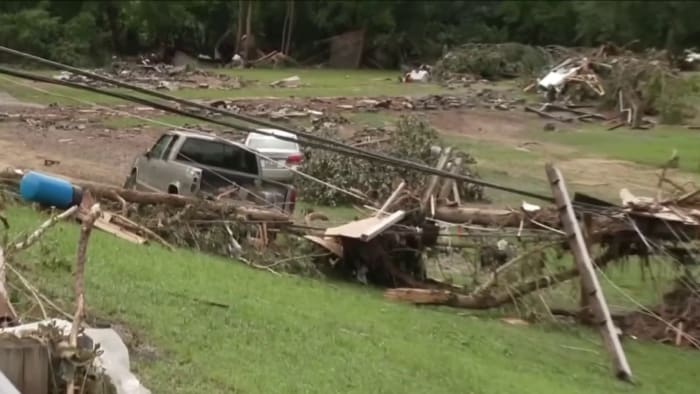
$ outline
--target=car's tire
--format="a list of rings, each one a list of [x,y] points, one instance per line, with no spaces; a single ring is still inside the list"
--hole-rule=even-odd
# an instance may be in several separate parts
[[[123,188],[129,190],[134,190],[136,186],[136,172],[134,169],[127,178],[124,184]]]

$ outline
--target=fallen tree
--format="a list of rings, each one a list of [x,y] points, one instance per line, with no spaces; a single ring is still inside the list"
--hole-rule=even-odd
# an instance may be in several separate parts
[[[543,276],[522,283],[511,285],[504,289],[497,289],[493,287],[484,288],[470,294],[462,294],[455,291],[418,288],[398,288],[386,290],[384,294],[386,299],[421,305],[442,305],[470,309],[487,309],[499,307],[516,301],[517,299],[541,289],[578,277],[578,269],[573,268],[553,274]],[[596,259],[596,265],[602,268],[619,257],[617,248],[608,247],[604,253]]]

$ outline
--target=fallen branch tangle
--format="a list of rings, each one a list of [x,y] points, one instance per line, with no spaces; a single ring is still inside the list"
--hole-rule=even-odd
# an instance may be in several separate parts
[[[78,344],[77,339],[78,335],[85,313],[85,298],[84,275],[88,242],[95,222],[101,214],[100,204],[94,203],[90,209],[89,213],[85,215],[82,223],[78,247],[76,262],[74,282],[74,288],[76,303],[76,308],[71,328],[71,332],[69,338],[70,345],[77,348]],[[73,394],[75,391],[75,379],[71,379],[68,383],[67,394]]]
[[[543,276],[524,283],[518,284],[500,292],[495,292],[493,288],[485,287],[471,294],[463,294],[447,290],[437,290],[418,288],[402,288],[390,289],[385,292],[385,299],[423,305],[445,305],[455,307],[471,309],[486,309],[495,308],[513,302],[517,299],[533,292],[552,285],[575,278],[579,274],[578,269],[573,268],[555,274]],[[597,266],[604,267],[619,256],[613,249],[609,249],[595,260]]]

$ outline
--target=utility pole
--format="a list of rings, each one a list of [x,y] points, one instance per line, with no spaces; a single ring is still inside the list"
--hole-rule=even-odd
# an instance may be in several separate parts
[[[618,378],[629,382],[632,378],[632,374],[614,324],[591,259],[587,245],[575,215],[567,189],[560,171],[551,164],[547,164],[545,168],[565,233],[581,278],[582,296],[586,298],[586,304],[593,313],[594,322],[599,328],[605,346],[612,358],[615,373]]]

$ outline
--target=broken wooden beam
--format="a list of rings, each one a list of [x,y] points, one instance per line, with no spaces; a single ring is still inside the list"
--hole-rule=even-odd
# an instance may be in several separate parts
[[[421,201],[421,205],[423,208],[425,210],[436,187],[440,178],[438,175],[431,175],[429,178],[428,185],[425,191]],[[442,150],[437,164],[435,168],[438,170],[442,170],[447,163],[450,157],[452,147],[447,147]]]

